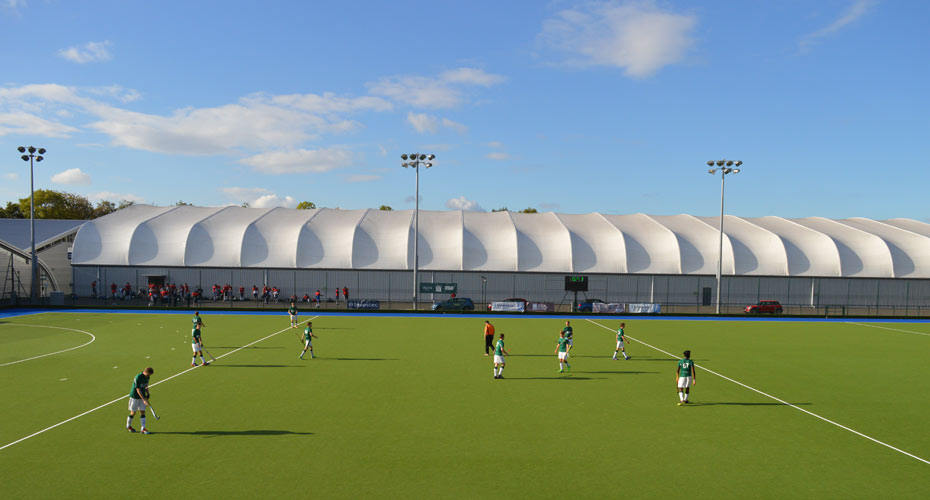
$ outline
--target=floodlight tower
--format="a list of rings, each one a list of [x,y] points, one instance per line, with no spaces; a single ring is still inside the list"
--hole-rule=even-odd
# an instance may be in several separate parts
[[[728,174],[735,174],[740,172],[739,168],[742,164],[742,161],[722,160],[708,161],[707,165],[712,168],[708,169],[708,174],[715,175],[718,169],[721,173],[720,217],[719,226],[719,236],[718,259],[716,274],[716,284],[717,288],[716,303],[716,314],[720,314],[721,281],[722,267],[722,261],[724,210],[724,196],[725,176]]]
[[[32,146],[26,147],[21,146],[17,148],[20,153],[26,153],[28,150],[28,154],[22,154],[21,159],[30,163],[30,222],[31,244],[31,286],[30,291],[31,295],[30,300],[33,305],[37,304],[38,278],[35,239],[35,226],[34,222],[35,218],[34,201],[34,165],[33,161],[40,162],[44,160],[43,156],[47,150],[43,148],[36,148]]]
[[[418,279],[418,214],[419,192],[419,168],[422,164],[425,168],[429,168],[433,166],[432,162],[435,158],[435,154],[428,154],[414,153],[409,155],[402,153],[401,158],[404,162],[401,167],[407,168],[409,167],[414,169],[416,176],[415,207],[415,241],[414,272],[413,286],[414,292],[414,310],[418,309],[419,288]]]

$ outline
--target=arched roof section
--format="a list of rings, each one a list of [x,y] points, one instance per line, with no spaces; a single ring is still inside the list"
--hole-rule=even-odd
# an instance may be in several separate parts
[[[681,274],[681,261],[678,241],[674,233],[643,213],[631,215],[603,215],[605,219],[620,230],[624,234],[627,268],[629,273]]]
[[[925,237],[930,237],[930,224],[911,219],[893,218],[894,219],[889,219],[879,222],[895,227],[906,230]]]
[[[724,215],[724,232],[725,242],[729,241],[733,257],[733,274],[741,275],[788,276],[788,258],[784,243],[778,235],[747,220],[736,216]],[[719,217],[697,217],[702,221],[719,233]],[[724,262],[726,265],[726,253]]]
[[[316,215],[303,225],[299,234],[297,246],[297,268],[338,268],[351,269],[356,228],[368,210],[344,210],[322,208]]]
[[[128,265],[163,266],[185,266],[185,256],[189,234],[195,224],[215,214],[223,208],[216,207],[177,206],[159,215],[138,224],[132,233],[128,256]]]
[[[409,232],[413,218],[413,210],[396,211],[369,210],[357,225],[352,250],[352,259],[353,267],[359,269],[406,269],[408,252]]]
[[[930,278],[930,237],[926,236],[881,222],[862,218],[849,218],[838,222],[872,234],[882,239],[890,251],[893,263],[894,277],[906,278]]]
[[[419,227],[419,268],[427,270],[463,270],[463,211],[425,211],[421,210],[419,214],[420,218]],[[410,222],[411,242],[415,230],[412,217]],[[414,254],[412,242],[410,248],[410,256]],[[413,268],[413,260],[411,259],[408,264]]]
[[[822,233],[833,239],[839,253],[841,264],[841,277],[894,277],[894,271],[890,250],[883,240],[877,236],[835,221],[818,217],[809,217],[793,220],[797,223]]]
[[[672,232],[677,239],[680,254],[681,268],[683,274],[716,274],[719,246],[719,230],[690,215],[673,215],[671,216],[651,216],[651,218]],[[733,248],[726,233],[724,234],[723,245],[722,274],[733,274],[734,267]]]
[[[72,265],[128,265],[130,245],[135,228],[141,223],[173,209],[169,207],[155,207],[147,205],[134,205],[102,217],[85,223],[76,234],[72,255]]]
[[[784,246],[788,265],[788,276],[841,276],[841,263],[836,244],[830,237],[810,228],[784,218],[771,216],[756,218],[750,218],[744,219],[751,223],[775,234],[781,239]]]
[[[245,232],[251,223],[272,209],[252,209],[234,206],[230,206],[222,209],[198,222],[192,226],[188,235],[184,260],[184,265],[188,266],[209,267],[242,267],[241,252]]]
[[[516,271],[518,265],[516,228],[508,212],[492,212],[490,213],[465,211],[463,215],[463,270]]]
[[[566,270],[572,273],[572,246],[570,232],[552,212],[539,214],[510,213],[517,231],[518,259],[518,271],[559,272]]]
[[[572,272],[611,273],[623,274],[627,272],[626,259],[626,249],[623,234],[620,230],[597,213],[589,214],[555,214],[570,233],[571,243]]]
[[[241,245],[241,266],[246,267],[264,267],[279,268],[296,267],[298,242],[302,227],[318,213],[317,209],[297,210],[282,208],[276,208],[267,212],[249,224],[244,233]]]

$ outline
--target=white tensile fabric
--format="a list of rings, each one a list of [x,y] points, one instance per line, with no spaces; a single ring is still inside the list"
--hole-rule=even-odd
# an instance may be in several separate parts
[[[402,270],[413,269],[415,226],[413,211],[212,207],[160,207],[136,205],[84,224],[74,240],[73,265]],[[630,215],[439,211],[421,211],[419,215],[419,268],[428,271],[470,271],[714,275],[720,243],[719,217]],[[754,218],[724,217],[723,270],[724,275],[930,278],[930,224],[908,219],[873,220],[858,218],[833,220],[817,217],[789,219],[774,216]]]

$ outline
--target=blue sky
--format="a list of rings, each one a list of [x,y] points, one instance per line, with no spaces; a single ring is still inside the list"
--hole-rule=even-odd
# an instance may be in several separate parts
[[[401,167],[400,153],[436,153],[435,167],[421,172],[421,209],[537,208],[541,211],[713,215],[719,213],[720,178],[708,175],[705,161],[726,158],[745,162],[741,174],[727,177],[726,213],[743,216],[909,218],[930,221],[926,190],[930,182],[930,68],[928,64],[930,3],[919,1],[843,0],[759,2],[705,1],[471,1],[317,2],[0,0],[0,61],[5,69],[0,88],[0,171],[0,204],[28,195],[30,173],[14,148],[30,144],[47,148],[46,161],[36,166],[36,187],[75,192],[92,198],[170,205],[180,200],[200,205],[292,206],[304,200],[339,208],[413,208],[414,173]]]

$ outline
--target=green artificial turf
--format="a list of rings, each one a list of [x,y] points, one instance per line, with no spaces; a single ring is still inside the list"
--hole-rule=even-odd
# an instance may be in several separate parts
[[[0,367],[0,447],[114,400],[119,400],[0,451],[0,497],[173,498],[200,496],[231,498],[599,498],[623,496],[641,498],[925,498],[930,481],[930,465],[712,374],[711,370],[921,458],[930,460],[929,401],[922,378],[930,337],[930,324],[874,325],[772,321],[654,321],[626,319],[631,361],[612,361],[617,320],[573,320],[575,335],[571,374],[559,374],[554,344],[564,321],[556,319],[491,318],[510,351],[503,380],[492,379],[491,358],[483,356],[483,318],[320,317],[314,320],[316,359],[298,360],[301,346],[284,313],[278,316],[204,314],[205,347],[220,360],[208,367],[190,369],[189,315],[48,313],[0,320],[0,364],[77,346],[91,339],[81,332],[25,325],[53,326],[90,332],[97,340],[83,348]],[[148,419],[149,436],[125,432],[126,404],[133,376],[147,366],[154,366],[152,401],[162,420]],[[690,348],[699,370],[691,406],[679,407],[674,387],[676,359],[641,343],[675,354]]]

